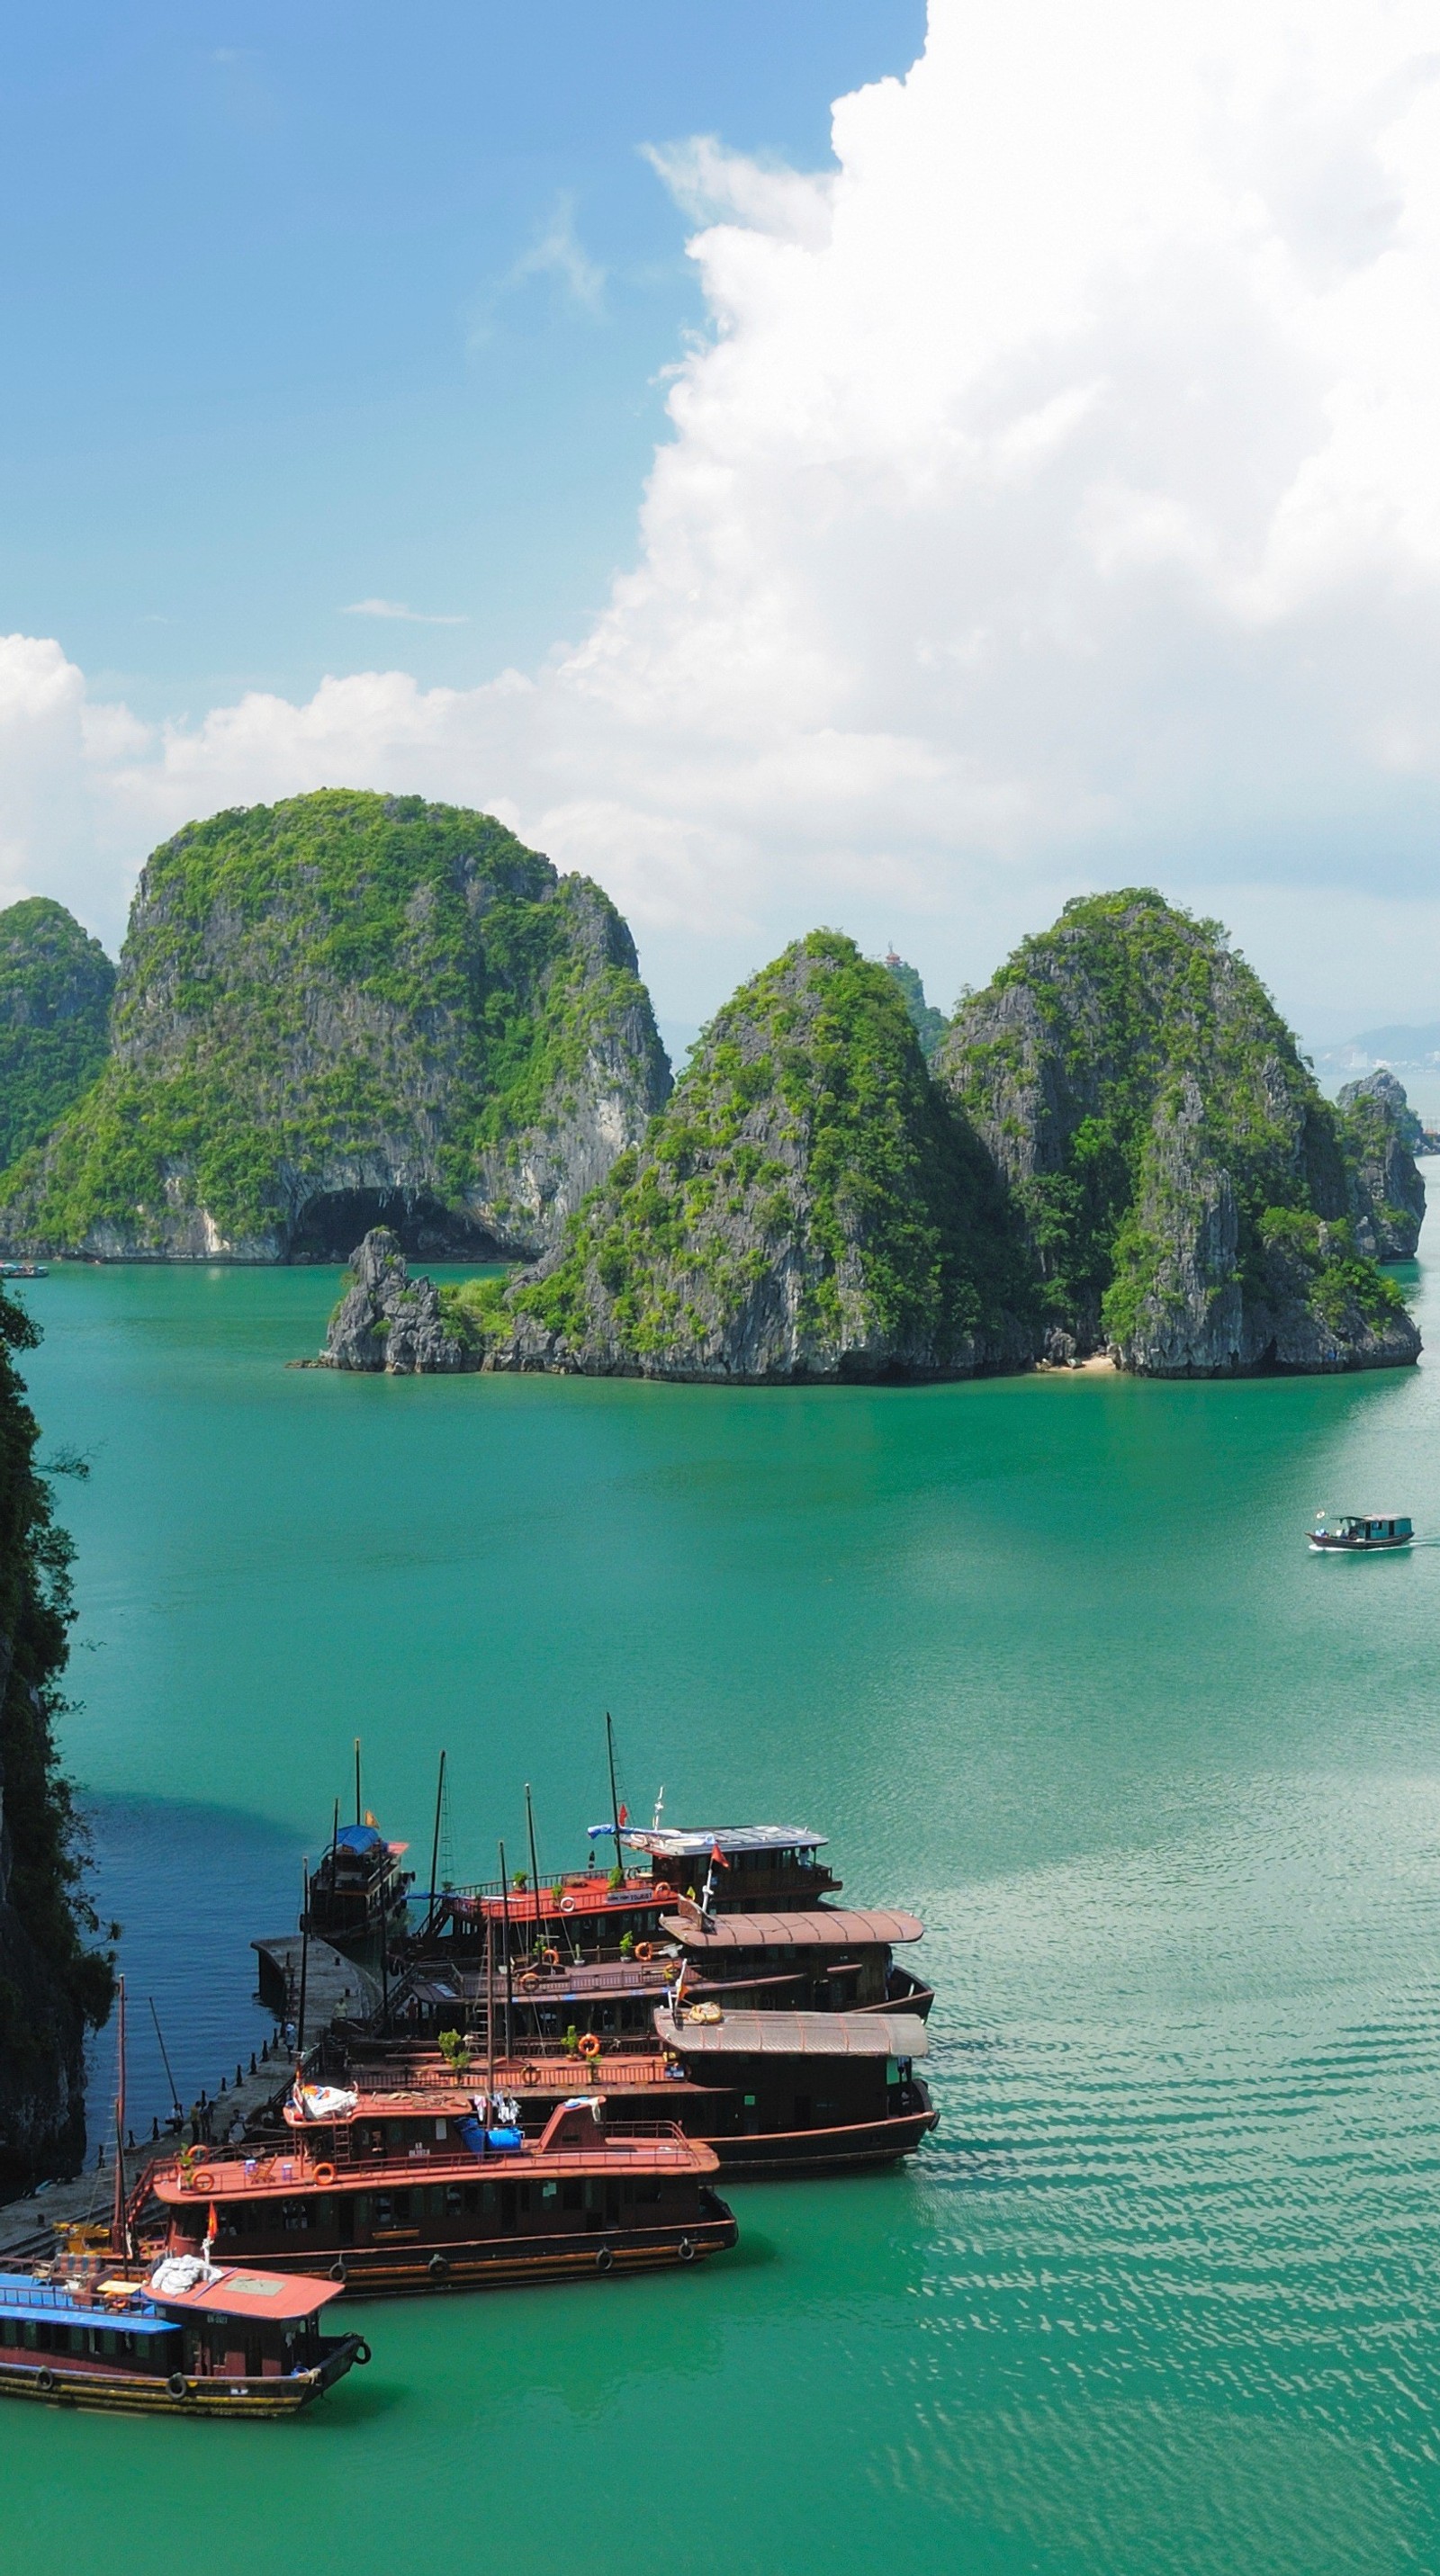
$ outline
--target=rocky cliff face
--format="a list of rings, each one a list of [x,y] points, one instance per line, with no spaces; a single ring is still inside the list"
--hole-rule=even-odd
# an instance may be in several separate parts
[[[1383,1067],[1341,1088],[1337,1108],[1341,1138],[1350,1170],[1351,1213],[1360,1249],[1381,1261],[1405,1261],[1414,1258],[1426,1207],[1425,1184],[1414,1159],[1424,1140],[1420,1120],[1410,1108],[1404,1087]]]
[[[1145,889],[1072,902],[1052,931],[1026,941],[987,989],[962,1006],[936,1058],[937,1075],[976,1126],[1018,1209],[1041,1279],[1048,1351],[1062,1358],[1109,1346],[1126,1368],[1155,1375],[1210,1375],[1266,1369],[1325,1370],[1399,1364],[1416,1358],[1420,1340],[1396,1290],[1362,1249],[1352,1211],[1367,1194],[1339,1127],[1263,989],[1214,924],[1195,922]]]
[[[30,897],[0,912],[0,1172],[39,1142],[100,1074],[108,1049],[108,1017],[116,970],[99,944],[58,902]]]
[[[70,1250],[118,1258],[274,1260],[341,1257],[371,1221],[387,1219],[414,1250],[537,1254],[557,1244],[567,1216],[643,1128],[668,1091],[669,1075],[627,928],[598,887],[557,871],[489,817],[417,799],[329,791],[192,825],[152,856],[137,888],[112,1016],[113,1052],[101,1081],[32,1159],[0,1185],[0,1236],[16,1250]]]
[[[40,2176],[78,2169],[85,2149],[83,2052],[86,2028],[105,2019],[111,1992],[110,1962],[85,1944],[95,1925],[81,1891],[69,1794],[57,1770],[52,1730],[58,1680],[66,1659],[68,1545],[51,1520],[48,1494],[33,1465],[37,1431],[10,1353],[38,1338],[28,1319],[13,1302],[0,1296],[0,2193],[21,2189]]]
[[[382,1228],[369,1231],[351,1259],[346,1291],[332,1315],[322,1356],[323,1364],[345,1371],[398,1374],[451,1373],[475,1363],[468,1341],[447,1329],[435,1283],[426,1276],[411,1280],[402,1247],[393,1232]]]
[[[708,1029],[664,1113],[571,1223],[558,1259],[503,1300],[487,1288],[448,1309],[474,1333],[487,1365],[749,1382],[961,1375],[1025,1361],[1033,1347],[1024,1259],[986,1158],[964,1120],[930,1083],[903,997],[888,974],[836,934],[812,933],[739,991]]]

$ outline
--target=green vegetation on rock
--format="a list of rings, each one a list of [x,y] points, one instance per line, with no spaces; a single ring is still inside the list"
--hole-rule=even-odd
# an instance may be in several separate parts
[[[72,1609],[70,1585],[71,1542],[54,1522],[48,1486],[34,1459],[38,1432],[12,1353],[37,1343],[38,1331],[18,1303],[0,1294],[0,1792],[0,2186],[20,2187],[36,2173],[79,2164],[84,2145],[83,2048],[85,2029],[104,2020],[112,1991],[111,1962],[88,1941],[98,1927],[83,1891],[83,1843],[67,1784],[59,1771],[54,1738]]]
[[[923,984],[919,971],[891,951],[884,961],[887,970],[900,989],[923,1055],[928,1063],[932,1060],[945,1033],[946,1025],[944,1014],[926,1000]]]
[[[421,800],[335,789],[191,824],[152,856],[138,886],[112,1014],[114,1052],[98,1085],[3,1186],[0,1221],[9,1240],[29,1245],[179,1256],[229,1251],[254,1259],[347,1248],[375,1213],[413,1219],[423,1249],[488,1239],[532,1253],[557,1239],[563,1219],[665,1096],[669,1076],[627,928],[599,888],[556,870],[491,817]]]
[[[1326,1368],[1414,1358],[1419,1345],[1398,1293],[1360,1249],[1354,1219],[1366,1201],[1337,1123],[1258,978],[1231,950],[1220,926],[1171,907],[1151,888],[1074,900],[1051,930],[1026,940],[984,991],[962,1005],[937,1059],[937,1073],[983,1136],[1020,1213],[1041,1274],[1041,1296],[1057,1349],[1116,1345],[1129,1366],[1170,1375],[1270,1366]]]
[[[487,1281],[444,1301],[454,1330],[515,1336],[507,1363],[735,1379],[968,1373],[1025,1351],[1026,1262],[980,1143],[930,1082],[903,998],[886,969],[864,959],[849,938],[821,930],[796,943],[738,992],[706,1030],[666,1109],[572,1220],[559,1258],[541,1275],[506,1292]]]
[[[39,897],[21,900],[0,913],[0,1172],[39,1142],[98,1076],[106,1058],[108,1017],[116,970],[102,948],[59,903]]]

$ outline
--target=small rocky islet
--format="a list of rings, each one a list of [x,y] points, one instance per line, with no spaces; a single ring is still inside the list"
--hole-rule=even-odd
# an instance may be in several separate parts
[[[489,816],[420,799],[331,789],[189,825],[154,853],[139,881],[118,974],[58,905],[22,903],[0,918],[0,1028],[16,1102],[0,1177],[0,1248],[18,1258],[335,1260],[383,1230],[394,1239],[362,1259],[326,1356],[347,1368],[549,1370],[753,1383],[954,1378],[1108,1354],[1118,1367],[1156,1377],[1335,1371],[1411,1363],[1420,1339],[1384,1263],[1412,1257],[1424,1208],[1417,1126],[1398,1083],[1379,1072],[1327,1102],[1264,988],[1223,934],[1144,888],[1075,900],[944,1021],[903,959],[868,960],[840,933],[815,931],[747,981],[716,1016],[673,1086],[628,928],[598,886],[557,870]],[[431,1258],[524,1266],[455,1288],[396,1276],[395,1265]]]

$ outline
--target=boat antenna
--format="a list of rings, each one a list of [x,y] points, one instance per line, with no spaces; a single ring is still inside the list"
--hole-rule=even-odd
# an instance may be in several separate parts
[[[526,1782],[524,1791],[535,1923],[535,1939],[533,1947],[538,1950],[540,1946],[540,1918],[539,1879],[531,1788],[530,1783]]]
[[[427,1931],[435,1924],[438,1901],[437,1879],[442,1810],[447,1756],[444,1749],[440,1751],[432,1847],[432,1864],[430,1876],[429,1905],[426,1921]]]
[[[303,1907],[301,1921],[302,1942],[296,2042],[296,2080],[298,2085],[303,2076],[308,1975],[308,1957],[310,1918],[310,1876],[307,1854],[302,1863]]]
[[[502,1915],[504,1935],[504,1954],[506,2009],[506,2059],[513,2053],[513,2009],[512,1964],[508,1906],[508,1886],[505,1847],[502,1839],[498,1844],[501,1886]]]
[[[354,1758],[356,1811],[355,1822],[358,1827],[363,1821],[361,1798],[361,1740],[358,1734],[354,1741]]]
[[[664,1784],[661,1784],[656,1800],[652,1820],[652,1831],[657,1832],[661,1829],[665,1794]]]
[[[339,1797],[337,1793],[334,1802],[334,1809],[332,1823],[332,1842],[331,1846],[332,1860],[332,1884],[333,1882],[333,1855],[338,1849],[338,1839]]]
[[[124,2143],[126,2108],[126,2010],[125,1981],[122,1973],[117,1982],[117,2087],[115,2099],[116,2142],[113,2211],[111,2233],[112,2251],[117,2257],[125,2252],[125,2184]]]
[[[170,2087],[177,2128],[183,2124],[183,2111],[162,2033],[153,1996],[148,1999],[162,2060]]]
[[[621,1850],[621,1824],[616,1782],[612,1718],[607,1709],[605,1716],[608,1761],[614,1833],[614,1859],[616,1868],[623,1869]]]

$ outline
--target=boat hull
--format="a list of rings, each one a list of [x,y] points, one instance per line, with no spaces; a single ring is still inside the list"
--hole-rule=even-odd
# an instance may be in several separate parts
[[[338,2337],[318,2367],[280,2377],[233,2379],[217,2376],[184,2377],[183,2393],[175,2393],[168,2380],[64,2359],[0,2354],[0,2394],[40,2403],[116,2413],[167,2414],[209,2419],[278,2420],[296,2414],[320,2398],[356,2361],[369,2359],[369,2348],[362,2337]]]
[[[710,2207],[698,2217],[654,2230],[607,2229],[545,2238],[373,2244],[351,2248],[325,2262],[266,2251],[265,2269],[280,2272],[324,2272],[342,2281],[346,2295],[359,2298],[493,2288],[617,2277],[667,2268],[687,2268],[737,2243],[738,2223],[724,2202],[707,2193]]]
[[[925,2136],[938,2125],[938,2113],[928,2102],[923,2109],[874,2122],[834,2128],[705,2137],[705,2142],[714,2149],[724,2174],[749,2178],[814,2176],[896,2162],[916,2152]]]

